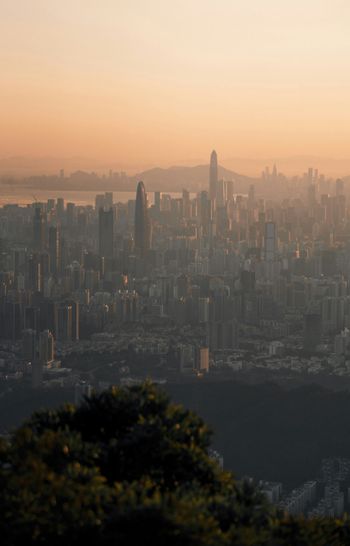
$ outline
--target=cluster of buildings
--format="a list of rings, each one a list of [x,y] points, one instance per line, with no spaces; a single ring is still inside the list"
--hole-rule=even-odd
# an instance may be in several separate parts
[[[281,482],[261,480],[257,482],[251,476],[245,476],[240,479],[243,482],[251,483],[256,485],[270,503],[280,511],[295,517],[302,516],[309,518],[341,518],[349,512],[350,504],[350,459],[345,457],[340,457],[336,456],[323,459],[319,470],[319,475],[314,479],[307,481],[298,487],[288,491]],[[223,457],[217,451],[211,450],[210,455],[214,459],[223,467]]]
[[[308,481],[288,493],[284,493],[283,488],[281,483],[264,481],[259,482],[259,487],[269,501],[283,511],[293,516],[298,516],[303,515],[309,518],[321,517],[341,518],[347,512],[350,505],[350,459],[342,457],[333,457],[322,460],[320,476],[317,479]]]
[[[285,512],[293,516],[303,515],[307,509],[315,503],[317,496],[317,481],[308,481],[301,486],[293,490],[287,495],[278,502],[278,507]]]
[[[192,375],[248,371],[252,369],[285,370],[301,373],[335,373],[347,375],[350,369],[350,214],[343,180],[330,181],[311,168],[300,180],[286,179],[274,169],[265,169],[258,193],[251,183],[245,193],[235,194],[235,180],[220,180],[217,156],[214,150],[211,155],[207,189],[194,194],[184,189],[181,194],[155,192],[151,201],[142,182],[138,183],[135,199],[116,203],[112,191],[97,195],[94,205],[77,205],[60,197],[23,206],[6,204],[0,210],[0,348],[3,352],[3,378],[33,370],[33,384],[40,385],[45,368],[71,352],[82,354],[97,343],[96,335],[112,340],[117,362],[125,340],[142,352],[142,342],[152,338],[152,350],[148,351],[147,371],[152,367],[152,354],[166,378],[169,371]],[[264,197],[264,185],[276,184],[276,198]]]

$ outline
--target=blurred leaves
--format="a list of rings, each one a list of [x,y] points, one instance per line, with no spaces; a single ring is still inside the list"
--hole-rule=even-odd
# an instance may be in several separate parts
[[[169,546],[280,545],[320,546],[350,544],[348,521],[291,519],[279,514],[267,503],[261,492],[248,482],[236,483],[231,474],[223,472],[208,455],[210,431],[197,415],[169,402],[168,397],[151,384],[146,383],[140,386],[128,388],[114,388],[86,400],[78,407],[67,405],[55,411],[41,411],[36,413],[6,441],[0,440],[0,529],[3,546],[15,546],[21,544],[55,545],[100,544]]]

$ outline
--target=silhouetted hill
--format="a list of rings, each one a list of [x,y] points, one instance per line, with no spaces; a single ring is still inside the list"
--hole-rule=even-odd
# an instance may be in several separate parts
[[[101,191],[105,190],[120,191],[134,191],[138,181],[142,180],[145,184],[147,191],[180,192],[185,188],[193,192],[208,188],[209,178],[209,165],[199,165],[194,167],[182,166],[175,166],[168,168],[152,168],[131,176],[123,175],[122,178],[115,179],[101,174],[101,165],[89,160],[78,158],[61,159],[53,158],[38,158],[34,159],[21,157],[16,157],[0,160],[0,174],[6,181],[6,176],[18,178],[18,184],[40,189],[53,190],[78,190]],[[218,170],[219,178],[234,181],[234,192],[239,193],[246,193],[251,183],[259,184],[259,181],[219,166]],[[60,179],[58,175],[61,168],[65,169],[66,175],[64,179]],[[76,168],[79,163],[83,166]]]
[[[93,171],[99,174],[107,174],[110,169],[117,172],[124,171],[130,175],[131,179],[138,179],[143,176],[145,181],[158,183],[163,179],[181,186],[187,180],[196,185],[200,185],[208,180],[208,166],[204,162],[192,167],[189,161],[179,161],[179,166],[172,166],[168,168],[152,167],[148,164],[139,165],[140,174],[134,175],[136,169],[134,165],[128,165],[117,160],[101,160],[79,156],[64,157],[44,156],[40,157],[20,156],[0,158],[0,176],[11,176],[18,178],[31,176],[50,175],[58,174],[60,169],[64,169],[67,175],[75,171],[80,170],[89,172]],[[267,158],[260,159],[235,157],[218,157],[226,167],[219,166],[219,176],[228,180],[232,179],[242,182],[256,178],[260,180],[261,172],[267,166],[271,169],[274,163],[279,171],[288,176],[301,175],[310,167],[316,168],[327,177],[338,177],[350,179],[350,159],[339,159],[311,156],[298,156]]]
[[[213,428],[215,446],[223,455],[226,468],[234,471],[238,476],[247,475],[262,479],[281,481],[287,486],[291,487],[318,476],[322,458],[339,455],[350,458],[350,392],[333,392],[316,385],[311,385],[288,390],[274,384],[248,385],[232,381],[219,383],[167,385],[166,389],[176,401],[197,412]]]
[[[100,162],[95,160],[81,157],[65,157],[67,158],[44,156],[46,157],[36,157],[15,156],[11,157],[0,159],[0,175],[3,176],[25,177],[29,176],[52,175],[58,174],[61,168],[65,169],[68,173],[77,170],[82,169],[88,171],[96,170],[97,172],[101,167]]]
[[[197,191],[208,187],[209,169],[209,165],[199,165],[194,167],[182,166],[173,166],[167,169],[161,168],[155,168],[141,172],[132,177],[134,181],[143,180],[147,188],[153,191],[157,189],[163,191],[181,191],[183,187],[193,191]],[[233,180],[235,192],[245,192],[251,183],[256,183],[256,179],[249,177],[227,169],[219,165],[218,170],[219,179]]]

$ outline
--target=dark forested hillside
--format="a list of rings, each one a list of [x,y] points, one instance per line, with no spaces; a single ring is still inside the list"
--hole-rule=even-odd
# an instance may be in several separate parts
[[[316,476],[321,458],[333,455],[350,456],[350,392],[332,392],[315,385],[289,390],[271,384],[250,386],[234,382],[227,382],[218,384],[172,385],[167,389],[173,398],[198,412],[211,426],[214,431],[214,444],[224,457],[225,466],[239,475],[250,475],[260,479],[277,480],[291,486]]]
[[[232,381],[209,383],[187,383],[167,385],[166,389],[173,399],[198,412],[214,431],[214,445],[223,455],[226,468],[234,471],[238,476],[250,475],[260,479],[281,480],[287,486],[292,486],[316,476],[321,458],[333,455],[350,456],[350,392],[335,392],[313,385],[288,390],[273,384],[248,385]],[[73,392],[60,390],[54,391],[37,391],[17,390],[0,398],[0,426],[2,430],[16,426],[37,408],[57,406],[64,401],[73,401]]]

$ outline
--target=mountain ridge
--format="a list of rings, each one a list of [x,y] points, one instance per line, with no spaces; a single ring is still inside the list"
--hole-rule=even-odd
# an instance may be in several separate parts
[[[142,180],[147,185],[154,187],[168,186],[173,184],[177,187],[172,191],[180,191],[184,187],[198,190],[202,189],[208,185],[209,173],[209,165],[198,165],[193,167],[181,166],[173,166],[166,168],[157,167],[139,173],[131,177],[133,181]],[[225,168],[218,164],[218,175],[219,179],[231,180],[234,182],[236,190],[243,191],[248,184],[258,182],[258,179],[243,175]]]

